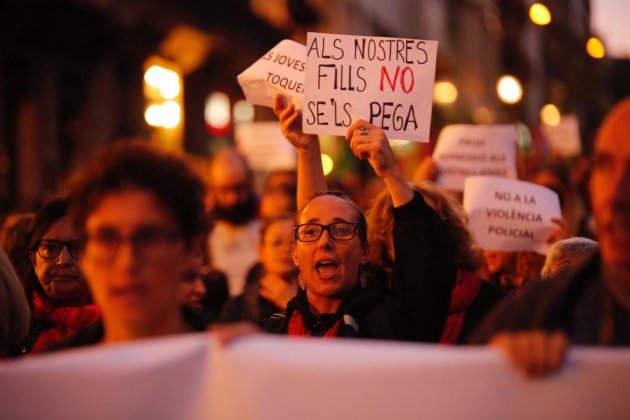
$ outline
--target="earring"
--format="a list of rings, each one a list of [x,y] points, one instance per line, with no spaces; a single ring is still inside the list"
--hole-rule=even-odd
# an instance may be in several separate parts
[[[298,285],[300,289],[305,290],[306,290],[306,283],[303,278],[301,274],[301,271],[298,271]]]
[[[367,282],[365,275],[366,264],[360,264],[359,266],[359,270],[358,274],[359,280],[360,283],[362,288],[366,288]]]

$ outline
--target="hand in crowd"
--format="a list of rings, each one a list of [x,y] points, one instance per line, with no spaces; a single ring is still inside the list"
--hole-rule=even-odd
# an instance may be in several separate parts
[[[367,160],[373,168],[379,177],[384,178],[394,174],[398,174],[398,168],[394,159],[393,153],[389,144],[388,139],[382,129],[363,120],[357,120],[348,128],[345,139],[350,141],[350,147],[356,157],[362,160]]]
[[[241,322],[224,324],[214,324],[208,327],[207,331],[211,332],[221,346],[227,346],[235,340],[242,337],[250,336],[261,333],[263,331],[257,326],[250,322],[245,321]]]
[[[558,226],[551,231],[550,231],[546,239],[546,244],[552,244],[560,240],[566,239],[570,237],[570,228],[568,222],[563,219],[556,218],[552,218],[551,222]]]
[[[280,122],[281,130],[284,136],[292,145],[298,149],[302,149],[307,147],[313,143],[318,141],[316,135],[306,134],[302,131],[302,115],[301,111],[297,110],[295,106],[286,96],[278,94],[274,99],[274,105],[273,109]]]
[[[276,307],[284,309],[289,301],[296,295],[298,285],[289,283],[279,276],[272,274],[266,274],[261,278],[260,285],[260,290],[259,292],[262,297],[272,302]]]
[[[568,343],[566,335],[560,331],[552,332],[548,332],[540,330],[532,331],[504,332],[498,334],[490,341],[490,345],[501,351],[514,366],[528,377],[533,378],[546,376],[561,367],[565,359]]]

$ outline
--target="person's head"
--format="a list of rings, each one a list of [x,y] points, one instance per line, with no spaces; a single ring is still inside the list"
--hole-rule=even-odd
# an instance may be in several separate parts
[[[292,260],[291,249],[294,242],[294,238],[293,223],[296,215],[289,213],[279,215],[269,218],[263,220],[261,227],[260,244],[258,249],[259,259],[263,266],[266,273],[277,275],[288,280],[295,277],[297,270]]]
[[[542,278],[552,280],[558,278],[566,273],[571,272],[588,260],[596,253],[599,247],[597,242],[588,238],[578,237],[574,237],[558,241],[552,245],[546,257],[545,263],[540,273]]]
[[[599,242],[604,266],[621,276],[630,284],[630,96],[616,105],[609,113],[600,127],[596,137],[593,153],[593,165],[590,183],[590,191],[591,205],[596,225],[595,231]]]
[[[484,265],[489,275],[493,276],[505,273],[516,273],[517,253],[511,251],[483,250],[482,252],[484,260]]]
[[[209,170],[208,180],[213,203],[213,212],[217,218],[234,224],[243,224],[255,217],[257,210],[257,201],[253,186],[253,177],[250,169],[244,157],[231,148],[225,148],[216,154],[212,159]]]
[[[1,248],[0,250],[0,353],[6,353],[10,348],[18,345],[28,332],[30,323],[30,315],[29,306],[22,286],[7,256]]]
[[[6,218],[2,226],[2,232],[0,236],[0,245],[5,251],[17,274],[19,279],[24,279],[28,273],[30,264],[27,257],[28,250],[27,247],[27,239],[29,231],[29,227],[33,218],[33,213],[13,213]]]
[[[203,266],[203,255],[200,249],[197,253],[192,253],[189,257],[188,264],[179,287],[179,299],[182,305],[192,310],[197,313],[201,313],[203,309],[203,300],[207,292],[207,289],[203,280],[203,276],[202,272]]]
[[[52,200],[45,204],[35,215],[29,228],[29,233],[27,237],[27,254],[29,263],[29,269],[24,281],[25,291],[30,302],[34,291],[43,292],[47,298],[57,305],[82,306],[90,302],[89,291],[85,281],[79,270],[79,234],[74,227],[68,215],[69,200],[65,197],[60,197]]]
[[[342,193],[328,192],[316,195],[310,199],[296,216],[295,241],[292,250],[293,261],[300,271],[301,281],[307,292],[307,296],[313,310],[318,310],[314,303],[319,302],[340,304],[344,297],[356,286],[359,279],[360,266],[367,261],[367,223],[361,211]]]
[[[118,143],[103,152],[98,159],[81,173],[74,186],[74,199],[70,213],[84,241],[81,251],[81,268],[89,284],[96,302],[101,308],[106,331],[109,327],[124,328],[138,334],[151,335],[159,326],[180,319],[180,305],[177,292],[185,272],[190,267],[190,258],[199,247],[204,225],[204,188],[201,180],[194,175],[180,158],[160,151],[142,142]]]
[[[436,185],[428,181],[423,181],[419,186],[412,186],[416,191],[420,192],[428,204],[432,207],[445,223],[447,232],[450,240],[454,245],[458,267],[473,271],[477,270],[481,261],[481,254],[472,236],[466,227],[467,219],[464,209],[456,199],[440,190]],[[393,236],[393,229],[394,225],[392,200],[388,191],[384,190],[373,200],[372,205],[367,214],[368,224],[368,241],[370,245],[370,261],[387,269],[393,268],[394,255]]]

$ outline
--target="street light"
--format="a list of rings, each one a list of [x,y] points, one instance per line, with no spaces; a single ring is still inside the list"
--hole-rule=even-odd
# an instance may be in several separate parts
[[[529,16],[532,22],[537,25],[544,26],[549,24],[552,19],[551,14],[548,8],[544,5],[540,3],[533,3],[529,10]]]
[[[540,114],[540,118],[542,122],[546,125],[551,126],[556,126],[560,124],[561,119],[561,115],[559,109],[553,104],[545,104],[541,109]]]
[[[458,93],[456,86],[452,83],[448,81],[439,81],[435,83],[434,90],[434,102],[437,104],[446,105],[454,103],[457,99]]]
[[[586,46],[586,50],[589,55],[593,58],[597,59],[601,59],[605,57],[605,47],[603,43],[598,37],[592,37],[587,40]]]
[[[518,103],[522,99],[523,91],[521,83],[518,79],[511,75],[504,75],[498,80],[497,85],[497,94],[501,101],[507,104],[514,104]]]

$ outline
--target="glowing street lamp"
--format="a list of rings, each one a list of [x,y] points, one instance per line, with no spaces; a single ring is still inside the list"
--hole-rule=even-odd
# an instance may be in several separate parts
[[[598,37],[592,37],[587,40],[586,46],[586,50],[589,55],[593,58],[597,59],[601,59],[605,57],[605,47],[603,43]]]
[[[434,90],[434,102],[437,104],[446,105],[454,103],[457,99],[458,93],[456,86],[452,83],[448,81],[439,81],[435,83]]]
[[[522,86],[519,80],[513,76],[509,75],[503,75],[497,83],[497,94],[501,101],[507,104],[514,104],[518,103],[522,99],[523,91]]]
[[[544,26],[549,24],[552,19],[551,14],[548,8],[544,5],[540,3],[533,3],[529,10],[529,16],[532,22],[537,25]]]
[[[546,125],[551,126],[556,126],[560,124],[561,119],[561,115],[559,109],[553,104],[545,104],[541,109],[540,114],[540,118],[542,122]]]
[[[324,175],[327,175],[331,173],[334,167],[334,163],[333,160],[329,155],[325,154],[321,154],[322,164]]]

